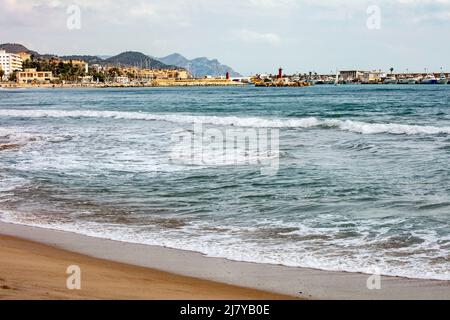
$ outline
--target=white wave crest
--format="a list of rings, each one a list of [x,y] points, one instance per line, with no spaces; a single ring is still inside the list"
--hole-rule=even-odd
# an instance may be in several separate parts
[[[4,127],[0,127],[0,144],[9,144],[11,143],[21,145],[28,143],[27,142],[33,141],[37,138],[35,136],[29,133],[23,132],[18,131],[16,128]]]
[[[0,145],[5,145],[12,144],[22,146],[27,144],[31,142],[36,142],[41,141],[55,143],[63,142],[68,141],[73,139],[73,137],[69,135],[55,135],[40,133],[35,133],[25,132],[22,128],[14,127],[0,127]]]
[[[382,133],[414,135],[420,134],[425,135],[446,134],[450,134],[450,127],[440,127],[416,125],[411,125],[391,123],[371,123],[348,120],[340,120],[318,119],[314,117],[292,119],[286,118],[241,117],[233,116],[208,116],[177,114],[156,114],[137,112],[103,111],[85,110],[0,110],[0,117],[37,118],[106,118],[151,121],[163,121],[182,124],[193,123],[199,123],[224,126],[251,127],[260,128],[311,128],[316,127],[333,128],[363,134],[378,134]]]

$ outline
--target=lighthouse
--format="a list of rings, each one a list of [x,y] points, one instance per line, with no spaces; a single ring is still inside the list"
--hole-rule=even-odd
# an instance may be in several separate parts
[[[283,75],[283,69],[280,67],[278,71],[278,79],[281,79]]]

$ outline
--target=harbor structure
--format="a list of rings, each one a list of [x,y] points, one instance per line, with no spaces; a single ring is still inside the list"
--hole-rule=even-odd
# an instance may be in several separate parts
[[[283,74],[283,69],[279,67],[277,75],[267,74],[258,74],[250,78],[250,81],[247,83],[252,83],[256,85],[254,86],[261,87],[302,87],[312,85],[306,78],[303,78],[299,75],[288,76]]]
[[[278,71],[278,77],[276,78],[281,79],[283,78],[283,69],[280,67]]]
[[[408,72],[404,73],[397,73],[378,70],[364,71],[366,70],[345,70],[341,71],[337,70],[335,75],[332,70],[330,74],[319,74],[315,72],[302,73],[298,73],[291,75],[280,74],[282,71],[281,67],[276,75],[268,74],[257,74],[251,78],[250,83],[254,83],[256,86],[265,87],[301,86],[314,85],[322,85],[326,84],[330,85],[345,84],[445,84],[450,83],[450,73],[443,72],[442,67],[440,73],[412,73]]]

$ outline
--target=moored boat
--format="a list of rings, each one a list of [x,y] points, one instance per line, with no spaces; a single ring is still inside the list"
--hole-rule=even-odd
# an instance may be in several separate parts
[[[383,82],[385,84],[397,84],[398,82],[397,78],[394,76],[390,76],[386,78],[385,78]]]
[[[417,81],[413,78],[407,77],[402,77],[404,78],[399,78],[398,81],[399,84],[415,84],[416,82]]]
[[[411,76],[404,78],[403,77],[402,82],[398,82],[400,83],[405,84],[415,84],[420,83],[420,79],[416,77]]]
[[[438,84],[438,79],[436,79],[436,78],[433,74],[429,74],[423,78],[421,82],[421,84]]]

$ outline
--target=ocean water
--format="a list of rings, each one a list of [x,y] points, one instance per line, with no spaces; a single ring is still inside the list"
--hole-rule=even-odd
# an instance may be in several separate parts
[[[0,90],[0,145],[17,145],[11,149],[0,151],[0,220],[73,232],[104,238],[196,251],[211,256],[243,261],[354,272],[369,272],[377,266],[382,274],[419,278],[450,280],[450,86],[319,86],[307,88],[200,88]],[[205,130],[279,130],[279,150],[270,154],[277,159],[277,172],[262,175],[260,163],[250,162],[248,152],[231,162],[211,161],[189,161],[185,158],[174,158],[174,145],[180,148],[180,142],[173,139],[179,132],[195,134],[195,125],[200,123]],[[220,149],[206,148],[202,150],[203,159],[220,160]],[[181,147],[191,151],[191,145],[181,143]]]

